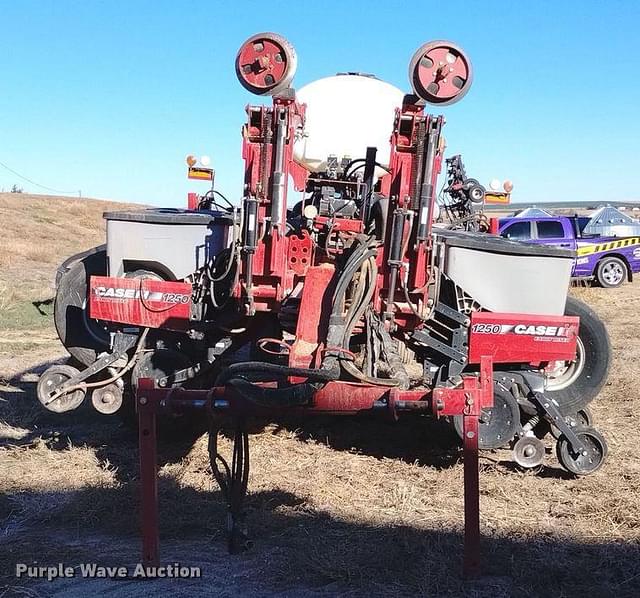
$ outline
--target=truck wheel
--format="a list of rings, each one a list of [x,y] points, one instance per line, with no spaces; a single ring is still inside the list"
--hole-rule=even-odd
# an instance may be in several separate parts
[[[607,288],[614,288],[620,286],[628,277],[627,267],[625,263],[622,259],[615,257],[607,257],[599,261],[596,272],[596,279],[601,286]]]
[[[563,415],[571,415],[584,408],[593,399],[597,396],[607,379],[611,361],[611,345],[606,328],[595,312],[584,303],[568,296],[564,314],[579,317],[580,321],[576,361],[568,362],[547,377],[545,395],[556,401]]]
[[[60,340],[72,357],[85,366],[91,365],[97,358],[98,354],[109,349],[109,333],[105,325],[99,321],[91,319],[88,312],[88,296],[89,278],[93,275],[106,275],[107,271],[106,251],[102,250],[84,257],[69,268],[62,276],[59,281],[54,304],[54,322]]]

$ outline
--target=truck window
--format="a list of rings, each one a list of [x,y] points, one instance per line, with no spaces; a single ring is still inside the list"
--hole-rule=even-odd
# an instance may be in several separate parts
[[[531,223],[526,221],[519,222],[515,222],[510,225],[502,231],[501,236],[514,240],[527,240],[531,239]]]
[[[583,233],[584,229],[591,219],[590,217],[577,217],[578,228],[579,228],[580,233]]]
[[[560,221],[537,221],[537,235],[538,239],[544,239],[563,238],[565,237],[563,225]]]

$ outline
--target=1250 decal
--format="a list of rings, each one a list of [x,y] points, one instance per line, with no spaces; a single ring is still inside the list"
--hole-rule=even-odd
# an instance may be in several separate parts
[[[477,323],[472,326],[472,333],[483,334],[506,334],[510,333],[518,335],[542,336],[557,337],[564,337],[568,336],[568,328],[561,326],[532,325],[518,324],[513,324]]]

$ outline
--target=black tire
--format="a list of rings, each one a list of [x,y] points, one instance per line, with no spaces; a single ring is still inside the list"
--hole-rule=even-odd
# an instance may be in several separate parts
[[[599,285],[605,288],[614,288],[618,287],[628,279],[628,269],[626,264],[622,259],[613,256],[603,258],[598,264],[596,270],[596,279]]]
[[[580,373],[574,381],[566,388],[545,391],[545,395],[556,401],[562,414],[566,416],[571,415],[582,409],[597,396],[607,380],[611,362],[611,344],[605,325],[591,308],[582,302],[572,297],[568,297],[565,309],[565,315],[577,316],[580,318],[579,339],[584,349],[583,358],[584,364]]]
[[[58,283],[54,306],[54,322],[59,338],[72,357],[85,366],[91,365],[97,358],[97,354],[109,349],[109,334],[106,328],[99,321],[90,319],[88,312],[88,291],[90,275],[107,275],[107,259],[105,250],[100,250],[83,258],[72,265],[61,277]]]
[[[574,453],[568,440],[563,434],[556,445],[556,454],[559,462],[566,470],[577,476],[582,476],[591,474],[597,471],[603,465],[608,453],[608,449],[607,444],[603,436],[598,431],[593,428],[587,427],[578,427],[573,431],[585,445],[587,453],[586,455]]]

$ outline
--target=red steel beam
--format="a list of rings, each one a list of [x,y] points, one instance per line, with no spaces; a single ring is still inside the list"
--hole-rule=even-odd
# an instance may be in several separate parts
[[[153,380],[147,379],[140,379],[137,394],[136,392],[139,427],[139,448],[141,495],[141,516],[143,559],[143,563],[149,565],[159,565],[159,527],[158,504],[157,461],[156,416],[158,395],[146,391],[153,390],[154,386]]]

